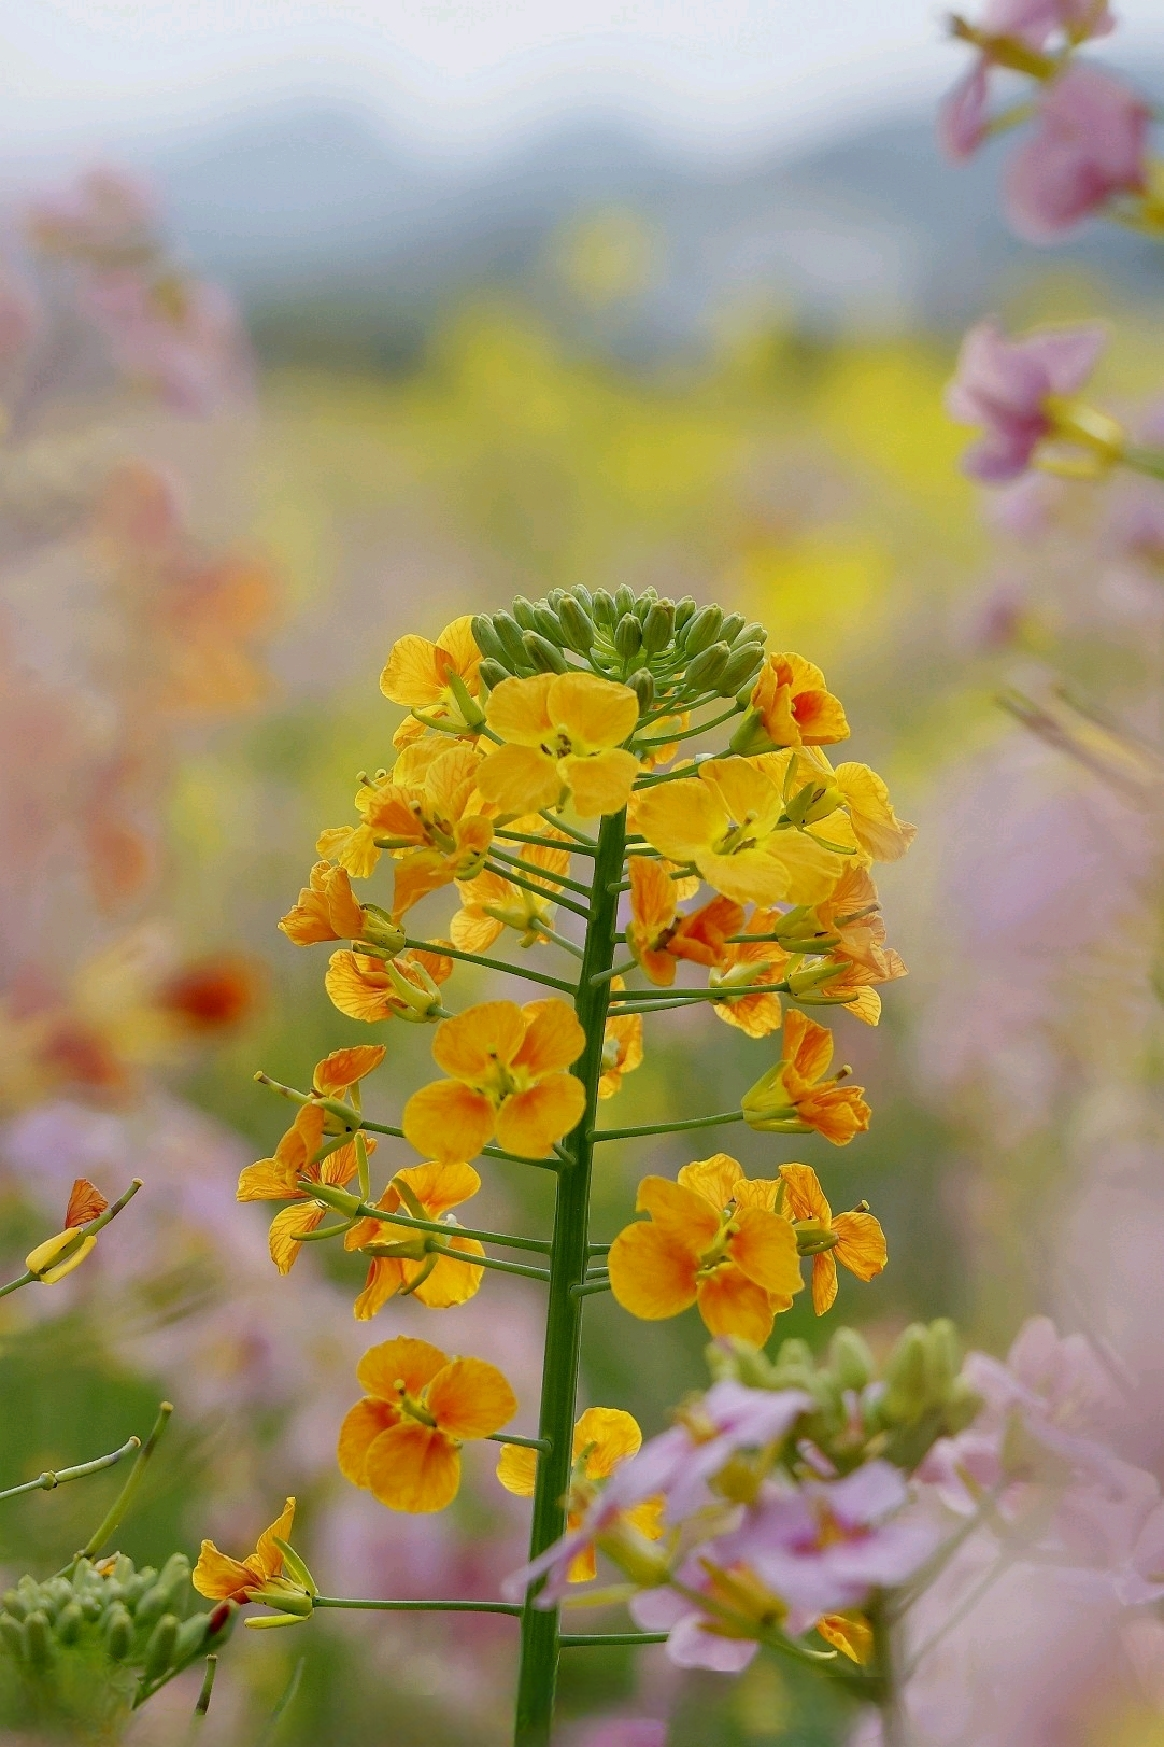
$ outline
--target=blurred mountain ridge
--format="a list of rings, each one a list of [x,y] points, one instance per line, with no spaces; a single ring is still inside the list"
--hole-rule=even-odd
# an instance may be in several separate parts
[[[1023,279],[1053,270],[1104,278],[1133,300],[1155,293],[1159,272],[1157,248],[1131,234],[1095,227],[1066,246],[1035,252],[1009,235],[999,211],[999,164],[1014,142],[998,141],[969,165],[953,167],[939,155],[929,113],[894,115],[810,150],[703,168],[625,117],[581,115],[477,164],[451,164],[423,155],[353,109],[284,107],[165,145],[144,166],[162,186],[176,234],[193,259],[237,290],[267,350],[355,348],[362,363],[398,363],[441,305],[472,287],[521,287],[558,318],[600,328],[602,342],[629,357],[700,346],[725,306],[771,307],[806,330],[958,328]],[[553,266],[553,239],[572,224],[612,211],[637,214],[653,256],[646,282],[594,323],[592,310],[576,309]]]

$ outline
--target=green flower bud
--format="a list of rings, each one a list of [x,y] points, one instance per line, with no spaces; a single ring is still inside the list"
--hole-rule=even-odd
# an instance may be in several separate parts
[[[757,645],[745,644],[736,648],[730,655],[719,683],[719,690],[726,699],[747,688],[748,693],[763,663],[763,648]]]
[[[514,597],[511,607],[513,618],[524,632],[537,629],[533,605],[523,594]]]
[[[592,599],[592,615],[596,624],[609,630],[614,626],[616,616],[614,601],[610,593],[604,589],[599,589],[594,592]]]
[[[960,1370],[961,1354],[958,1339],[953,1323],[948,1319],[938,1319],[929,1326],[926,1345],[926,1381],[932,1403],[945,1402]]]
[[[583,609],[590,618],[594,618],[594,601],[590,591],[583,585],[578,584],[571,589],[570,595]]]
[[[59,1576],[53,1578],[41,1585],[42,1604],[53,1618],[61,1608],[71,1603],[73,1599],[73,1588],[66,1578]]]
[[[811,1349],[806,1341],[799,1338],[789,1337],[782,1341],[779,1349],[776,1363],[779,1368],[796,1368],[811,1373],[815,1369]]]
[[[929,1401],[927,1378],[927,1331],[924,1325],[915,1323],[906,1328],[895,1345],[885,1368],[885,1390],[880,1403],[881,1417],[886,1424],[912,1424],[923,1414]]]
[[[566,597],[566,591],[558,586],[548,591],[545,601],[556,614],[561,603]]]
[[[595,624],[583,606],[571,596],[566,596],[557,610],[562,634],[568,647],[583,656],[588,656],[594,644],[596,633]]]
[[[697,611],[697,604],[692,596],[686,595],[676,602],[674,624],[674,635],[678,639]]]
[[[945,1405],[943,1431],[950,1436],[955,1436],[972,1424],[982,1409],[984,1400],[966,1383],[959,1377],[952,1386]]]
[[[637,672],[629,679],[628,683],[635,692],[638,698],[640,713],[647,711],[653,702],[655,693],[655,686],[653,677],[650,672],[644,669]]]
[[[9,1612],[0,1613],[0,1643],[7,1652],[18,1661],[23,1662],[25,1655],[25,1641],[23,1631],[22,1622]]]
[[[133,1640],[133,1621],[128,1610],[121,1601],[115,1601],[108,1611],[105,1628],[106,1632],[108,1652],[112,1660],[116,1662],[123,1661],[128,1656]]]
[[[696,612],[687,627],[683,640],[683,647],[688,656],[695,656],[708,649],[717,639],[723,620],[722,609],[716,605],[708,605]]]
[[[479,668],[479,675],[484,685],[492,692],[504,679],[512,676],[507,667],[500,662],[487,657],[481,661]]]
[[[66,1646],[75,1643],[79,1637],[84,1623],[84,1615],[80,1604],[74,1600],[66,1604],[57,1615],[54,1625],[54,1632],[59,1642]]]
[[[868,1345],[857,1331],[841,1326],[834,1332],[829,1349],[829,1363],[841,1390],[862,1391],[874,1375],[874,1360]]]
[[[717,642],[697,655],[688,664],[685,679],[686,687],[695,693],[718,689],[729,660],[729,651],[726,644]]]
[[[179,1629],[179,1622],[175,1614],[167,1613],[161,1617],[154,1628],[146,1645],[142,1673],[146,1680],[154,1679],[168,1669],[172,1660]]]
[[[4,1610],[17,1621],[22,1621],[29,1609],[29,1605],[23,1596],[15,1589],[8,1589],[0,1600]]]
[[[488,616],[479,614],[473,616],[471,623],[472,634],[478,649],[483,657],[503,664],[505,652],[492,621]]]
[[[540,601],[533,606],[534,629],[556,646],[562,645],[565,640],[557,611]]]
[[[622,585],[615,593],[613,597],[613,614],[614,622],[626,615],[635,613],[636,597],[630,588],[626,585]]]
[[[564,673],[568,671],[568,665],[560,649],[536,631],[531,630],[524,633],[523,644],[528,662],[539,672]]]
[[[657,590],[653,587],[649,587],[635,599],[633,610],[635,617],[643,624],[651,609],[658,601]]]
[[[514,671],[528,668],[529,662],[523,641],[523,630],[514,617],[504,611],[500,611],[493,616],[492,624],[503,650],[502,662]]]
[[[52,1656],[52,1642],[48,1619],[43,1611],[37,1610],[28,1614],[23,1625],[27,1660],[34,1667],[45,1667]]]
[[[89,1623],[95,1623],[103,1617],[105,1610],[102,1599],[97,1593],[89,1592],[80,1597],[79,1603],[84,1617]]]
[[[614,630],[613,639],[615,650],[625,660],[633,658],[640,650],[642,643],[642,629],[636,617],[630,612],[621,617]]]
[[[643,622],[642,637],[642,646],[648,655],[659,653],[669,645],[673,631],[675,614],[673,604],[665,601],[656,601],[651,607]]]
[[[754,643],[763,646],[767,640],[767,629],[763,624],[757,621],[753,621],[746,624],[734,640],[733,646],[737,648],[745,644]],[[725,630],[721,630],[721,636],[725,634]]]
[[[179,1628],[176,1634],[171,1661],[173,1666],[183,1666],[200,1652],[208,1635],[209,1614],[199,1613],[186,1620]]]
[[[727,642],[730,646],[743,628],[746,621],[743,614],[735,612],[724,618],[720,626],[719,639]]]

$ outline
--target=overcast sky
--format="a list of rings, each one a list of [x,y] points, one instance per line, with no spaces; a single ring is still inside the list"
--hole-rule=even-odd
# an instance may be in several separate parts
[[[933,0],[0,0],[0,149],[7,155],[109,148],[136,135],[201,123],[306,94],[354,102],[438,151],[469,151],[589,102],[631,111],[701,150],[745,151],[758,144],[794,144],[841,129],[858,116],[932,96],[956,75],[964,55],[943,39],[942,7]],[[1123,0],[1115,53],[1164,55],[1164,0]]]

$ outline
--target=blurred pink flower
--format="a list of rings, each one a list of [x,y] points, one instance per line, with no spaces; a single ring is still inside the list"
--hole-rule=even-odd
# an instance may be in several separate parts
[[[251,380],[249,356],[235,307],[222,288],[171,270],[158,274],[129,269],[94,274],[83,299],[86,311],[111,342],[118,365],[128,373],[144,378],[175,410],[204,416],[224,401],[250,392]]]
[[[1074,66],[1046,87],[1040,98],[1035,130],[1010,160],[1005,183],[1007,217],[1018,234],[1033,243],[1053,241],[1120,194],[1142,194],[1146,184],[1148,138],[1152,109],[1135,91],[1096,67]]]
[[[1041,51],[1058,32],[1074,43],[1108,34],[1116,23],[1105,0],[988,0],[977,27],[989,36],[1003,36],[1019,41],[1032,50]]]
[[[665,1747],[667,1731],[665,1722],[646,1718],[609,1717],[590,1720],[571,1736],[571,1747]]]
[[[630,1599],[628,1610],[639,1630],[668,1632],[666,1651],[669,1659],[679,1667],[703,1668],[722,1673],[739,1673],[753,1660],[759,1646],[755,1639],[730,1637],[709,1628],[713,1620],[690,1596],[677,1593],[674,1589],[660,1587],[642,1591]],[[700,1561],[692,1557],[680,1567],[677,1577],[687,1591],[710,1593],[713,1580]]]
[[[985,56],[979,56],[964,77],[956,84],[939,105],[937,121],[938,144],[949,159],[957,162],[968,158],[975,153],[986,137],[990,63]]]
[[[1053,429],[1046,403],[1050,397],[1072,395],[1080,389],[1092,371],[1105,342],[1104,330],[1098,326],[1041,330],[1017,341],[1006,338],[994,322],[986,321],[970,329],[963,340],[955,375],[946,392],[946,409],[957,422],[985,427],[984,433],[963,456],[963,471],[985,482],[996,483],[1018,478],[1028,467],[1037,446]]]
[[[78,260],[94,266],[111,267],[139,261],[158,250],[159,205],[151,187],[125,172],[98,167],[80,176],[74,185],[58,193],[41,197],[28,205],[27,226],[33,245],[47,255]]]

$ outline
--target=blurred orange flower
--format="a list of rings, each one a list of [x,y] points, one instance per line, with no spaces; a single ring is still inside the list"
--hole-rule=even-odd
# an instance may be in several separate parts
[[[609,1254],[610,1287],[617,1302],[641,1320],[663,1320],[696,1305],[711,1334],[736,1336],[760,1348],[768,1338],[776,1312],[790,1307],[792,1296],[802,1288],[797,1240],[789,1220],[775,1210],[780,1191],[779,1181],[748,1181],[735,1158],[721,1153],[682,1168],[676,1182],[650,1175],[640,1183],[635,1208],[650,1215],[649,1221],[630,1224],[616,1237]]]
[[[537,813],[544,808],[562,805],[568,797],[581,817],[617,812],[625,806],[640,768],[637,758],[621,746],[635,728],[639,711],[637,695],[628,687],[582,672],[504,679],[492,693],[486,709],[487,726],[506,743],[486,755],[480,774],[481,793],[505,814]]]
[[[585,1096],[581,1081],[566,1071],[582,1052],[586,1037],[571,1005],[559,999],[545,999],[519,1006],[511,1001],[483,1002],[440,1024],[431,1045],[434,1059],[450,1078],[424,1086],[407,1101],[402,1120],[405,1136],[420,1154],[451,1163],[475,1157],[495,1135],[504,1150],[531,1157],[548,1157],[554,1144],[573,1128],[583,1113]]]
[[[445,1508],[455,1497],[460,1484],[462,1443],[491,1436],[512,1418],[519,1405],[507,1380],[495,1366],[476,1358],[451,1358],[425,1341],[399,1336],[370,1349],[359,1362],[356,1375],[366,1394],[346,1415],[339,1435],[338,1460],[341,1473],[356,1486],[369,1490],[387,1508],[413,1513],[432,1512]]]

